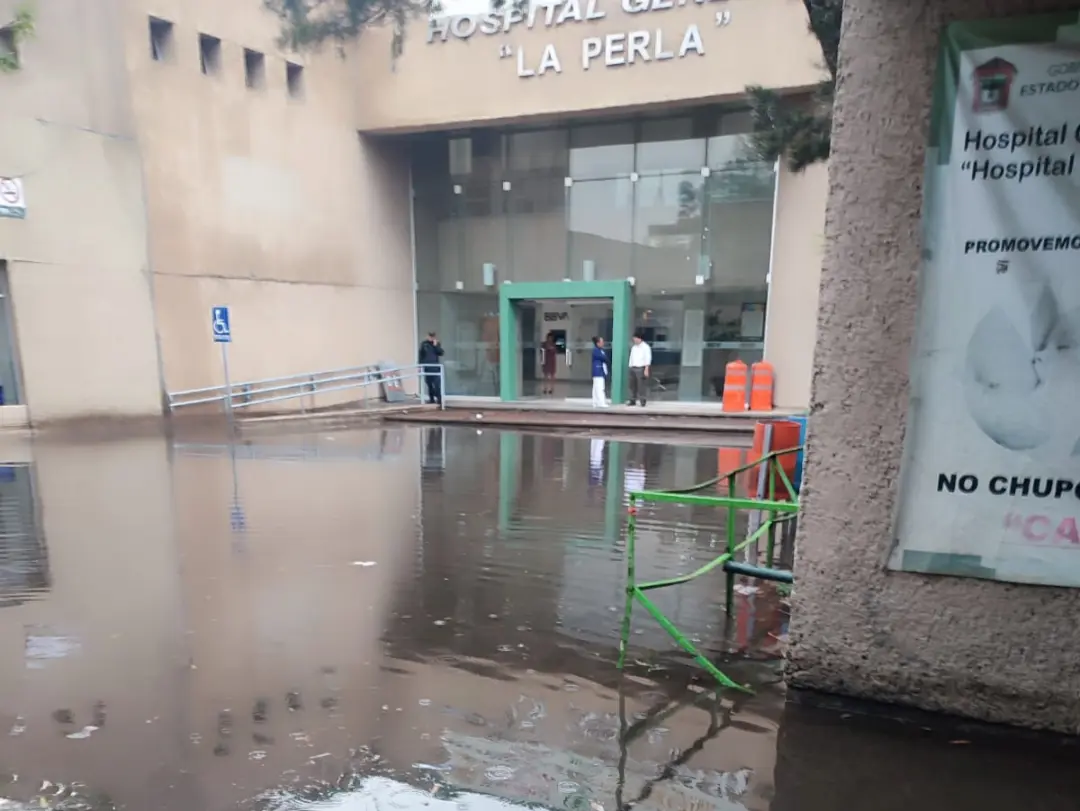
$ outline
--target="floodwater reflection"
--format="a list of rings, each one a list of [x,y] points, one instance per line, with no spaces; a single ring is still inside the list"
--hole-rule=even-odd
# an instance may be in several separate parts
[[[772,588],[740,589],[735,618],[724,617],[720,582],[707,579],[657,593],[657,602],[678,626],[738,678],[758,685],[757,696],[719,696],[650,618],[635,614],[630,671],[620,680],[615,667],[625,572],[623,528],[628,491],[688,484],[716,475],[716,448],[429,426],[289,435],[250,429],[236,441],[145,439],[111,443],[5,445],[0,465],[0,793],[8,808],[298,811],[304,809],[456,806],[463,811],[529,804],[580,811],[669,807],[743,811],[825,811],[856,809],[1074,808],[1080,777],[1054,766],[1055,756],[862,730],[851,721],[783,705],[778,659],[786,629],[786,600]],[[714,557],[725,544],[723,517],[703,508],[656,505],[639,514],[638,567],[648,579],[683,573]]]

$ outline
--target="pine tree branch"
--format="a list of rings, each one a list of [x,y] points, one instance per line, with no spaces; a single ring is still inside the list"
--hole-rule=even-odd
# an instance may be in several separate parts
[[[803,0],[810,31],[819,43],[828,77],[821,82],[810,99],[787,99],[775,91],[758,86],[747,87],[747,92],[754,128],[747,140],[750,149],[759,160],[773,162],[782,159],[792,171],[801,171],[811,165],[828,159],[831,145],[832,105],[836,81],[843,6],[842,0]]]
[[[387,22],[393,22],[396,31],[402,31],[409,18],[430,14],[438,9],[437,0],[263,0],[264,6],[278,17],[282,25],[281,46],[294,50],[316,49],[324,43],[330,41],[342,44],[355,40],[365,28]]]
[[[30,2],[15,8],[12,20],[8,23],[0,26],[0,32],[3,36],[5,47],[0,47],[0,74],[18,71],[20,67],[18,48],[21,43],[35,36],[35,10]]]

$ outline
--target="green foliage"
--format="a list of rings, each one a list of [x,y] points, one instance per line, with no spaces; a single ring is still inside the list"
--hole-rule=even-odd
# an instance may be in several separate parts
[[[809,100],[792,100],[771,89],[758,86],[747,87],[747,92],[754,122],[754,130],[748,140],[752,153],[761,160],[772,161],[783,159],[793,171],[800,171],[813,164],[827,159],[830,155],[833,101],[835,89],[842,18],[843,0],[803,0],[807,12],[809,28],[819,43],[828,77],[821,82]]]
[[[298,51],[316,48],[329,41],[341,46],[357,38],[369,26],[388,23],[394,27],[393,56],[400,56],[406,23],[410,18],[429,14],[438,9],[438,0],[263,0],[265,6],[278,17],[282,24],[280,43],[283,47]]]
[[[18,48],[21,43],[33,37],[35,32],[35,16],[33,7],[30,3],[19,6],[15,11],[13,19],[8,23],[0,26],[0,34],[2,38],[0,42],[0,74],[14,72],[20,69],[18,53]]]

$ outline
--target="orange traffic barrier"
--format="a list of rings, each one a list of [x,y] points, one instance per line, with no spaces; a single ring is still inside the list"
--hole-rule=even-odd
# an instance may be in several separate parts
[[[755,424],[754,439],[747,461],[755,461],[770,453],[792,449],[792,453],[779,455],[777,460],[790,481],[794,482],[798,454],[793,450],[798,448],[801,433],[799,423],[791,421],[780,421],[759,422]],[[756,465],[746,470],[743,485],[750,497],[769,498],[769,480],[770,470],[766,467],[764,478],[761,477],[762,465]],[[773,485],[775,500],[780,501],[788,499],[787,491],[779,475],[775,473],[776,477]],[[771,434],[767,448],[766,446],[766,434]],[[759,478],[763,489],[759,494]]]
[[[753,364],[751,368],[750,383],[750,410],[760,412],[773,410],[773,400],[775,377],[775,371],[773,365],[767,361],[763,360]]]
[[[726,476],[741,467],[746,462],[745,449],[740,448],[720,447],[718,451],[718,475],[720,480],[717,484],[717,488],[721,495],[736,496],[734,492],[728,493],[728,482]]]
[[[722,411],[727,412],[741,412],[747,410],[746,388],[747,384],[747,365],[740,360],[733,360],[726,365],[722,400]]]

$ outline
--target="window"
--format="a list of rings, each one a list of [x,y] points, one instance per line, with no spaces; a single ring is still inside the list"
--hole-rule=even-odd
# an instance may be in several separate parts
[[[286,83],[288,95],[294,99],[302,99],[304,96],[304,69],[302,65],[290,62],[286,62]]]
[[[214,75],[219,73],[221,68],[221,39],[207,34],[199,34],[199,51],[201,72],[205,75]]]
[[[636,170],[641,174],[660,173],[674,171],[698,171],[705,165],[706,141],[704,134],[695,133],[695,121],[691,117],[681,118],[669,118],[642,121],[639,139],[636,145]]]
[[[161,62],[170,61],[172,56],[173,42],[173,23],[156,17],[149,17],[149,31],[152,60]]]
[[[448,140],[449,160],[449,172],[451,177],[461,177],[472,173],[472,143],[471,138],[467,137],[452,138]]]
[[[20,379],[9,283],[7,262],[0,259],[0,406],[18,404],[22,404]],[[0,473],[4,469],[0,465]]]
[[[0,29],[0,60],[7,64],[12,68],[16,68],[20,65],[17,39],[15,30],[11,27],[4,27]]]
[[[244,49],[244,62],[246,86],[252,89],[262,89],[265,85],[265,57],[263,53],[248,49]]]
[[[569,164],[570,177],[579,180],[621,177],[627,177],[634,171],[635,128],[632,122],[578,126],[571,129]]]
[[[747,148],[745,135],[753,131],[753,121],[749,112],[744,110],[731,110],[723,113],[716,122],[714,130],[707,144],[708,156],[707,165],[714,170],[723,170],[754,159],[751,153]]]

